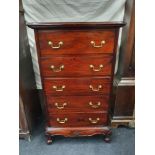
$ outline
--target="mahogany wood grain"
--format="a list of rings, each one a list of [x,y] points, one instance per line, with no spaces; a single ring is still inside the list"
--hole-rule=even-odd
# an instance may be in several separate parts
[[[91,30],[96,29],[120,29],[118,28],[122,27],[126,25],[126,23],[121,21],[116,21],[118,22],[37,22],[27,23],[28,26],[33,29],[38,30],[50,30],[48,29],[56,30],[64,30],[68,29],[66,30],[75,29],[87,29]]]
[[[81,78],[48,78],[44,79],[45,92],[46,94],[57,95],[89,95],[87,94],[94,95],[99,95],[108,94],[110,93],[111,83],[110,84],[111,80],[110,78],[95,77],[87,78],[83,77]],[[53,87],[53,86],[57,86],[59,90],[64,84],[65,88],[64,87],[63,91],[56,91]],[[92,89],[88,87],[91,85],[92,85],[94,89],[98,89],[99,85],[103,86],[99,89],[99,91],[92,91]]]
[[[84,112],[93,111],[108,111],[109,101],[109,96],[102,95],[98,96],[54,96],[48,95],[47,97],[47,101],[48,111],[54,114],[55,113],[59,113],[63,112],[67,110],[68,111],[80,111],[78,112],[86,111]],[[93,105],[96,105],[94,106],[92,106],[88,103],[92,102]],[[63,106],[64,103],[68,104],[65,106]],[[99,101],[100,105],[98,107],[98,103]],[[63,107],[65,108],[60,108],[59,110],[59,107]],[[54,104],[57,103],[58,105],[58,106]]]
[[[86,136],[92,136],[97,134],[101,134],[105,136],[107,135],[111,135],[111,133],[112,133],[110,128],[106,126],[102,127],[94,127],[90,126],[92,127],[64,127],[66,128],[62,127],[57,128],[53,127],[46,127],[46,135],[62,135],[66,137],[71,137]]]
[[[50,30],[46,31],[39,31],[39,40],[40,52],[41,56],[47,56],[63,54],[79,54],[98,53],[113,53],[114,47],[115,30],[109,30],[103,31],[105,30],[99,31],[100,30],[88,31],[81,31],[83,30],[77,31],[73,30],[67,31],[55,31]],[[58,46],[58,44],[61,40],[63,43],[63,44],[60,48],[56,49],[54,49],[48,44],[49,40],[53,42],[53,46]],[[103,47],[95,48],[91,43],[91,41],[94,41],[97,46],[101,45],[101,41],[105,40],[105,44],[103,44]]]
[[[69,113],[65,113],[51,114],[50,117],[50,125],[53,127],[76,127],[93,126],[103,126],[107,125],[108,115],[105,111],[105,113],[101,112],[94,113],[96,112],[90,113],[85,113],[79,112],[81,113],[75,113],[71,112]],[[58,117],[61,121],[65,119],[65,118],[69,119],[64,123],[60,124],[57,120]],[[88,119],[90,118],[94,121],[96,121],[98,117],[99,119],[96,124],[90,123],[92,122]]]
[[[109,98],[112,93],[112,86],[113,80],[118,37],[119,28],[126,24],[122,22],[80,22],[78,23],[31,23],[27,25],[35,30],[35,36],[42,82],[46,101],[45,103],[46,107],[47,121],[46,129],[47,143],[52,143],[51,136],[57,135],[70,136],[89,136],[97,134],[102,134],[106,137],[105,141],[108,141],[107,136],[111,135],[111,130],[107,127],[109,124]],[[94,72],[89,68],[90,62],[96,68],[101,64],[105,65],[104,69],[98,72]],[[100,109],[91,109],[90,105],[88,105],[90,99],[93,103],[97,103],[99,99],[101,103]],[[65,65],[62,71],[56,73],[48,69],[53,64],[57,69],[61,65]],[[59,109],[54,105],[56,101],[59,105],[65,102],[69,103],[63,109]],[[51,47],[48,43],[49,41],[53,42],[53,46],[58,46],[58,42],[62,41],[63,45],[56,49]],[[93,47],[90,41],[94,41],[96,46],[99,46],[102,40],[105,40],[105,44],[100,47]],[[58,123],[57,118],[63,121],[66,116],[69,119],[64,123]],[[91,124],[89,118],[93,120],[99,118],[97,124]],[[57,91],[53,86],[57,86],[59,90],[61,90],[62,85],[66,85],[63,91]],[[96,90],[97,90],[99,85],[103,85],[98,91],[92,91],[90,84]]]
[[[74,76],[78,76],[76,77],[83,76],[97,76],[111,75],[112,73],[112,63],[113,57],[110,55],[97,55],[93,56],[70,56],[66,57],[62,56],[56,57],[46,58],[42,58],[41,61],[41,67],[43,75],[43,77],[57,77]],[[100,65],[103,65],[103,69],[102,67],[100,71],[94,71],[91,67],[90,69],[90,65],[94,65],[94,69],[100,69]],[[64,65],[64,67],[61,71],[60,69],[60,65],[61,66]],[[51,66],[52,65],[56,68],[51,70]],[[55,72],[55,70],[56,69],[57,71],[59,68],[60,72]]]

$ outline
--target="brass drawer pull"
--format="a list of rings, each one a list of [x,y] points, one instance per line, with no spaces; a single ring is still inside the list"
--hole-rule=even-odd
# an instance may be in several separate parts
[[[62,65],[58,68],[54,68],[56,67],[53,65],[50,66],[50,67],[53,71],[54,72],[60,72],[64,69],[64,65]]]
[[[97,122],[101,119],[100,118],[96,118],[96,120],[94,120],[91,118],[89,118],[90,123],[94,124],[99,123]]]
[[[52,46],[50,47],[54,49],[59,49],[63,44],[63,42],[61,40],[58,44],[58,46],[53,46],[53,42],[52,41],[48,41],[48,45]]]
[[[65,85],[59,86],[59,87],[54,85],[53,88],[54,89],[56,90],[54,91],[63,91],[65,87]]]
[[[102,40],[100,44],[101,45],[95,45],[95,42],[93,41],[89,42],[93,45],[94,48],[100,48],[104,45],[102,44],[105,44],[105,40]]]
[[[89,102],[89,105],[93,108],[99,108],[101,104],[101,102],[96,103],[98,104],[94,104],[91,102]]]
[[[89,66],[92,70],[96,72],[101,71],[104,66],[102,65],[104,64],[100,64],[99,67],[99,69],[95,69],[94,65],[90,64],[92,65],[89,65]]]
[[[57,122],[61,124],[63,124],[67,122],[68,120],[68,118],[64,118],[64,120],[60,120],[60,118],[57,118]]]
[[[102,87],[102,85],[98,85],[98,88],[94,88],[91,84],[89,87],[92,91],[99,91]]]
[[[55,105],[57,108],[58,109],[64,109],[65,106],[67,106],[67,103],[63,103],[61,106],[57,103],[55,103]]]

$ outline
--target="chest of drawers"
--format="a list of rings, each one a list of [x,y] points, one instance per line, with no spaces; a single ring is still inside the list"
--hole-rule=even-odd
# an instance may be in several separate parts
[[[116,53],[119,30],[120,27],[124,26],[124,23],[118,22],[114,22],[112,23],[32,23],[28,24],[29,27],[34,29],[36,42],[41,76],[44,93],[46,101],[45,105],[46,109],[46,130],[47,142],[48,144],[52,142],[52,136],[58,135],[69,136],[91,136],[97,134],[101,134],[105,136],[105,141],[109,141],[108,136],[112,133],[109,127],[110,101],[111,96],[115,62]]]

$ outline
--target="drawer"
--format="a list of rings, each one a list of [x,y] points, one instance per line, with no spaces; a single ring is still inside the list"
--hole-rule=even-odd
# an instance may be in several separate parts
[[[63,112],[67,110],[68,111],[80,111],[78,112],[85,111],[104,111],[108,111],[109,104],[109,96],[76,96],[51,96],[49,95],[46,97],[47,101],[48,111],[54,113],[59,113]]]
[[[105,113],[99,112],[101,113],[71,113],[55,114],[51,114],[50,116],[49,125],[51,125],[53,127],[76,127],[93,126],[102,126],[107,125],[108,119],[108,115],[109,114]]]
[[[101,30],[81,31],[68,31],[48,30],[46,31],[40,31],[38,32],[39,40],[39,44],[40,52],[41,56],[45,56],[63,54],[77,54],[96,53],[113,53],[114,49],[115,36],[115,32],[112,30]]]
[[[61,57],[43,58],[41,60],[41,66],[42,72],[44,77],[55,77],[62,76],[60,77],[71,76],[83,76],[100,75],[102,76],[107,75],[111,75],[112,73],[112,63],[113,57],[111,56],[80,56],[70,56],[68,57]]]
[[[46,94],[57,95],[73,95],[71,94],[80,95],[84,95],[88,94],[95,95],[104,94],[108,94],[110,93],[111,83],[111,79],[109,78],[102,78],[100,77],[96,78],[94,77],[90,78],[86,78],[82,77],[80,78],[47,78],[43,80],[44,84],[45,92]]]

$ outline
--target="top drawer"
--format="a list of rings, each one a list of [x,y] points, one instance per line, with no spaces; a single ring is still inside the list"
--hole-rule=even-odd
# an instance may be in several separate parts
[[[113,53],[114,48],[114,44],[115,32],[112,30],[98,30],[82,31],[78,31],[72,30],[68,31],[48,30],[47,31],[43,30],[45,31],[40,31],[38,32],[39,36],[39,44],[41,57],[42,56],[56,55],[63,54],[78,54],[97,53]]]

